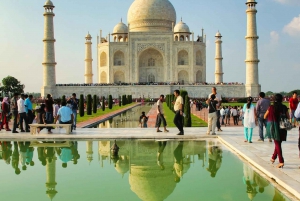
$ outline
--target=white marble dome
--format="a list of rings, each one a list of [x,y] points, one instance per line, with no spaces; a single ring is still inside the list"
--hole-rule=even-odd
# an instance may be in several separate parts
[[[145,32],[166,31],[172,31],[172,23],[176,24],[176,13],[175,9],[169,0],[135,0],[130,7],[128,11],[127,17],[130,31],[135,32]]]
[[[221,33],[218,31],[215,36],[216,37],[222,37]]]
[[[51,0],[47,0],[44,5],[45,6],[49,6],[54,7],[54,6]]]
[[[182,20],[177,24],[176,25],[174,28],[174,32],[177,33],[184,33],[182,32],[186,33],[190,33],[190,30],[187,24],[183,22],[182,21]]]
[[[113,30],[113,34],[121,34],[128,33],[128,28],[122,21],[116,25]]]

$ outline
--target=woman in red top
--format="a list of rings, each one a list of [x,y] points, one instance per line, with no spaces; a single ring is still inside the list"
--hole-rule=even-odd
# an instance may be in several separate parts
[[[10,118],[9,119],[10,109],[8,101],[8,97],[6,97],[3,99],[2,106],[2,123],[1,128],[4,129],[4,123],[6,127],[6,131],[12,131],[9,129],[9,125],[8,125]]]
[[[298,102],[297,92],[295,91],[294,90],[292,98],[289,99],[290,115],[290,122],[293,123],[292,120],[293,122],[293,118],[294,120],[294,127],[296,127],[296,118],[294,114],[296,109],[297,109],[298,104],[299,100]]]

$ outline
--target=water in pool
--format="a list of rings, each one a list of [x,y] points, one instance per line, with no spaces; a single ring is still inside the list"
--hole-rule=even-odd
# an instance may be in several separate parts
[[[272,200],[290,200],[252,169],[249,165],[244,163],[235,155],[216,140],[170,141],[136,140],[119,140],[115,141],[102,140],[100,141],[82,141],[50,142],[34,141],[30,142],[14,141],[1,142],[0,157],[1,200],[28,200],[32,201],[55,200],[72,200],[76,201],[87,200],[148,200],[154,201],[169,200],[173,201],[192,200],[214,201],[225,200],[241,201],[245,200],[261,200],[265,201]]]

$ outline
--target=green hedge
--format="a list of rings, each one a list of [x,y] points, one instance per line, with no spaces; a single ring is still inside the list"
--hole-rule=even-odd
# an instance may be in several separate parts
[[[84,98],[83,94],[80,95],[79,106],[79,114],[82,118],[84,115]]]
[[[102,111],[105,111],[105,97],[103,95],[102,100]]]
[[[91,94],[88,94],[87,99],[87,115],[92,115],[92,98]]]
[[[185,115],[184,120],[184,126],[187,127],[192,127],[191,114],[189,99],[188,95],[185,96],[184,105],[184,111]]]
[[[93,113],[97,113],[97,111],[98,99],[97,95],[94,95],[93,98]]]
[[[108,104],[108,108],[111,109],[112,109],[113,106],[112,95],[109,95]]]

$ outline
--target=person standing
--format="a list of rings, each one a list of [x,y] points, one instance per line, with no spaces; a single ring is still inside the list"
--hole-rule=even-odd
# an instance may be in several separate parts
[[[211,98],[207,100],[207,103],[209,107],[208,122],[208,126],[207,135],[210,135],[210,131],[212,131],[212,135],[216,135],[215,131],[217,118],[217,111],[216,107],[218,103],[218,101],[215,101],[215,95],[213,94],[209,97]]]
[[[264,125],[266,128],[266,119],[264,119],[264,116],[270,105],[270,100],[269,100],[265,98],[265,94],[264,92],[260,92],[259,95],[259,99],[256,105],[256,109],[258,121],[259,129],[259,137],[258,141],[263,142],[264,140],[263,129]],[[271,138],[269,136],[269,141],[272,142]]]
[[[76,94],[74,92],[72,95],[72,98],[70,99],[72,107],[73,117],[74,117],[73,120],[74,121],[73,124],[73,129],[76,130],[77,117],[77,113],[79,104],[79,99],[76,98]]]
[[[56,100],[55,102],[54,100],[53,113],[53,117],[56,118],[58,111],[60,107],[60,100]],[[54,123],[56,123],[55,121]]]
[[[248,97],[247,102],[243,107],[244,121],[243,126],[244,124],[244,131],[245,141],[243,142],[247,142],[252,143],[252,139],[253,129],[255,126],[256,118],[256,112],[255,107],[252,103],[253,99],[252,97]]]
[[[2,103],[1,108],[2,106],[2,126],[1,124],[2,129],[4,129],[4,125],[5,125],[6,131],[12,131],[9,128],[10,112],[9,102],[7,101],[9,101],[8,97],[4,97]]]
[[[212,94],[216,95],[215,96],[215,101],[219,102],[218,103],[216,107],[217,120],[216,125],[218,129],[218,131],[222,131],[220,121],[220,109],[222,101],[222,98],[220,94],[217,94],[217,90],[216,87],[214,87],[212,88],[212,92],[208,97],[209,100]]]
[[[29,124],[31,124],[33,120],[33,111],[32,102],[33,96],[31,95],[29,95],[24,102],[25,110],[27,118],[26,126],[26,130],[29,130],[30,126],[29,128]]]
[[[69,107],[66,107],[66,103],[64,100],[62,103],[62,107],[59,109],[56,117],[54,121],[55,123],[58,119],[60,124],[72,124],[73,122],[73,117],[74,119],[73,115],[74,115],[72,111]],[[71,133],[73,129],[72,130],[72,125],[71,128]]]
[[[296,127],[296,118],[294,114],[296,109],[297,109],[298,104],[299,100],[298,102],[297,92],[295,90],[292,95],[292,98],[289,99],[290,116],[290,121],[292,124],[294,119],[294,127]]]
[[[238,111],[237,110],[237,106],[233,106],[235,107],[232,107],[231,111],[231,115],[235,126],[236,124],[237,126],[237,117]]]
[[[12,133],[18,133],[18,131],[16,131],[18,118],[18,103],[17,105],[18,97],[18,93],[14,93],[14,95],[12,99],[11,100],[11,112],[14,118],[13,127]]]
[[[221,120],[222,118],[221,123],[222,121],[221,125],[224,125],[225,115],[225,110],[223,106],[222,106],[220,110]]]
[[[174,119],[173,121],[176,126],[179,130],[180,132],[176,135],[184,135],[183,124],[183,99],[180,95],[180,91],[179,90],[175,90],[174,93],[174,95],[176,99],[175,103],[174,101],[173,101],[175,114]]]
[[[24,102],[25,95],[23,94],[22,93],[18,101],[17,102],[19,117],[20,117],[19,122],[20,127],[21,131],[21,132],[25,132],[23,125],[23,121],[25,122],[25,126],[27,125],[27,121]],[[26,130],[26,132],[30,132],[28,131]]]
[[[283,168],[284,164],[284,159],[282,153],[282,146],[281,148],[282,141],[286,141],[287,134],[287,130],[283,129],[280,129],[279,124],[282,115],[285,115],[287,119],[289,119],[289,115],[288,110],[286,106],[282,104],[282,100],[283,98],[281,94],[277,94],[276,93],[274,102],[265,113],[264,118],[268,120],[267,129],[267,131],[274,140],[275,147],[274,152],[271,159],[270,160],[273,164],[278,156],[279,160],[279,164],[276,168]]]
[[[47,97],[45,101],[46,118],[46,123],[48,124],[52,124],[54,120],[53,117],[53,106],[54,102],[51,95],[49,94],[47,94]],[[51,134],[52,133],[51,130],[48,130],[48,134]]]
[[[162,121],[164,128],[164,132],[169,132],[166,128],[167,125],[166,122],[164,115],[163,105],[164,99],[164,95],[160,95],[160,97],[158,101],[157,102],[157,115],[156,124],[157,132],[162,132],[159,128],[161,124]]]

